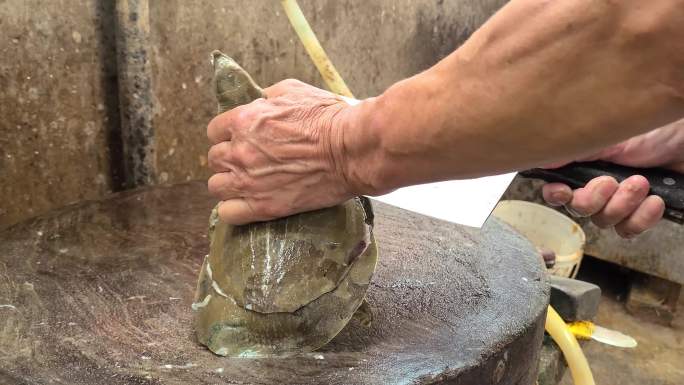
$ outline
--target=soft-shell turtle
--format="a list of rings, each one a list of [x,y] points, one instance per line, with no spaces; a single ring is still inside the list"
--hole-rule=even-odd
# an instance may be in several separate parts
[[[361,322],[369,320],[368,308],[363,300],[377,261],[377,252],[372,233],[373,216],[370,203],[366,197],[357,197],[340,205],[271,221],[239,226],[228,225],[218,220],[216,208],[212,212],[209,229],[210,249],[201,270],[193,308],[196,312],[195,325],[198,340],[216,354],[232,356],[258,356],[304,352],[317,349],[332,339],[347,323],[358,309]],[[214,69],[214,83],[220,113],[265,95],[246,72],[228,56],[216,51],[212,54]]]

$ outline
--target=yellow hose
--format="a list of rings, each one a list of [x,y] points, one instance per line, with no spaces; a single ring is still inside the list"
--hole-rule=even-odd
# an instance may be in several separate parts
[[[298,5],[296,0],[281,0],[282,5],[292,25],[309,55],[331,91],[343,96],[353,97],[353,95],[335,68],[323,49]],[[561,349],[568,364],[575,385],[595,385],[594,379],[586,359],[576,339],[566,324],[554,309],[550,305],[547,312],[546,330]]]
[[[596,328],[596,325],[589,321],[575,321],[567,324],[568,328],[575,337],[579,340],[591,340]]]
[[[289,20],[295,31],[299,37],[307,52],[323,78],[329,89],[333,92],[342,96],[353,97],[351,92],[335,68],[323,49],[301,10],[296,0],[281,0],[282,5]]]
[[[575,385],[595,385],[594,379],[587,361],[575,337],[558,313],[550,306],[548,306],[545,329],[560,348],[566,360],[572,376]]]

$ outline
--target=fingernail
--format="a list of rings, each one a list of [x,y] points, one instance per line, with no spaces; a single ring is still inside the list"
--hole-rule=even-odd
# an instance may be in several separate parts
[[[599,199],[605,199],[610,198],[614,191],[614,187],[610,180],[601,180],[598,184],[595,190],[600,196]]]
[[[631,192],[637,192],[640,190],[640,186],[636,185],[638,184],[630,183],[625,183],[625,189]]]
[[[552,199],[557,202],[564,202],[568,201],[571,197],[571,196],[572,195],[565,191],[556,191],[551,194]]]

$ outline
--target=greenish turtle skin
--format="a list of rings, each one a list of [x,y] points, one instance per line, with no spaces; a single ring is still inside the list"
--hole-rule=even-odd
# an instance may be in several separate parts
[[[251,357],[292,354],[312,351],[326,344],[341,330],[358,310],[357,318],[365,325],[371,320],[367,305],[363,305],[365,294],[377,262],[377,249],[372,235],[373,215],[369,199],[358,197],[337,206],[295,215],[275,220],[240,226],[232,226],[219,221],[216,207],[212,212],[209,225],[210,252],[205,258],[200,274],[193,309],[195,313],[195,328],[198,341],[217,354],[226,356]],[[220,113],[265,95],[241,66],[227,56],[215,50],[212,55],[214,68],[214,84]]]

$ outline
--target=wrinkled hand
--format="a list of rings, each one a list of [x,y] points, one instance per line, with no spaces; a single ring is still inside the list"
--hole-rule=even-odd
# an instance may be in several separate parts
[[[566,185],[558,183],[548,183],[543,188],[543,197],[551,205],[565,205],[569,212],[575,216],[582,217],[591,217],[592,222],[601,228],[615,227],[616,233],[625,238],[631,238],[651,228],[661,219],[664,212],[665,205],[661,197],[653,195],[648,196],[649,184],[644,176],[634,175],[619,183],[612,177],[604,176],[593,179],[583,187],[573,191]]]
[[[660,197],[648,194],[650,186],[648,182],[643,176],[635,175],[619,183],[614,178],[607,176],[595,178],[583,187],[573,191],[566,185],[559,183],[548,183],[543,188],[543,197],[549,204],[558,206],[563,205],[576,216],[591,217],[592,222],[602,228],[615,227],[616,233],[625,238],[631,238],[653,227],[662,217],[665,205]],[[604,160],[623,165],[638,167],[650,167],[663,166],[680,172],[684,171],[684,121],[679,121],[605,149],[598,153],[578,160],[588,161],[593,160]]]
[[[342,146],[341,114],[348,105],[333,94],[295,80],[284,80],[264,90],[267,97],[218,115],[208,125],[207,134],[212,144],[208,157],[209,166],[215,173],[208,181],[209,191],[222,201],[218,210],[221,220],[231,224],[241,224],[272,219],[323,207],[330,207],[356,195],[345,175]]]

